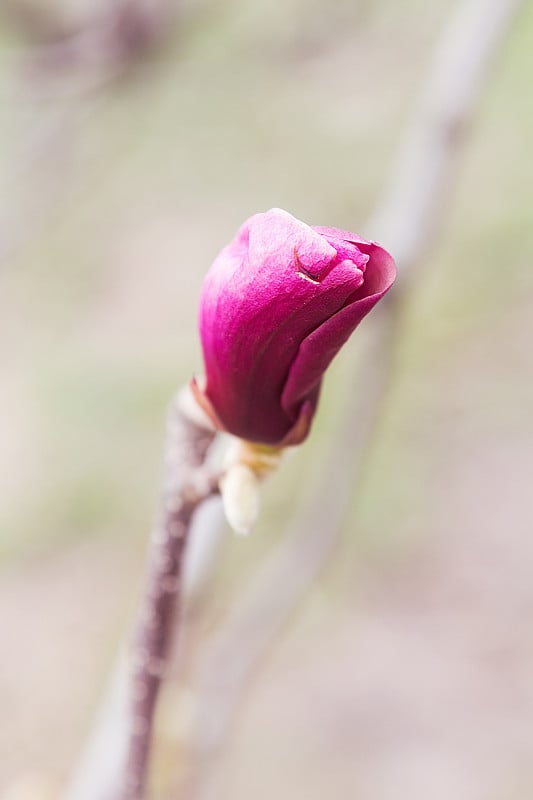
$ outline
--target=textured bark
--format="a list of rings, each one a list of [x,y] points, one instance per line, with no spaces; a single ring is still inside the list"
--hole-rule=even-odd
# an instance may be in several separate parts
[[[160,686],[165,674],[173,639],[178,632],[180,586],[183,578],[184,555],[192,517],[197,507],[204,499],[217,491],[218,481],[201,468],[213,436],[212,432],[198,426],[183,415],[178,398],[172,405],[169,419],[165,465],[165,479],[158,521],[153,531],[146,585],[140,611],[132,653],[131,690],[127,756],[122,786],[119,791],[120,800],[138,800],[144,796],[156,704]]]

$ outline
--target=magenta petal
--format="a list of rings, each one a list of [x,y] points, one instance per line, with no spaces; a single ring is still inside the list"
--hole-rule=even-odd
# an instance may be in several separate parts
[[[342,346],[348,339],[362,320],[390,288],[395,277],[396,271],[393,259],[385,250],[378,245],[364,242],[370,258],[364,284],[337,313],[329,317],[301,342],[297,355],[292,364],[281,398],[282,406],[288,414],[292,413],[319,383],[325,371]]]
[[[274,209],[250,218],[241,228],[233,242],[220,253],[205,279],[200,302],[200,326],[206,374],[206,384],[203,397],[217,425],[242,438],[269,444],[294,443],[307,435],[318,400],[320,382],[326,367],[360,321],[393,283],[395,271],[393,260],[384,249],[353,234],[332,228],[311,228],[283,211]]]

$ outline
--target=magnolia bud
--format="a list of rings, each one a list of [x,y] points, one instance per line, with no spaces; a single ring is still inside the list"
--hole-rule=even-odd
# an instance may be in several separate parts
[[[206,379],[203,385],[193,380],[191,387],[197,399],[218,429],[248,441],[277,447],[298,444],[306,438],[317,406],[322,378],[329,364],[357,326],[391,287],[396,273],[394,260],[384,248],[355,234],[333,228],[311,227],[278,208],[247,219],[231,243],[221,251],[205,278],[201,294],[199,320]]]

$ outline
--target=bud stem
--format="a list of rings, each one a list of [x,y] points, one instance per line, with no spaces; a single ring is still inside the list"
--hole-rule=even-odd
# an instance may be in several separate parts
[[[218,477],[213,476],[203,467],[206,454],[215,434],[196,418],[192,420],[182,394],[177,396],[170,409],[165,464],[165,481],[160,504],[159,519],[153,531],[147,577],[131,654],[132,664],[130,715],[126,764],[119,796],[120,800],[142,800],[145,796],[147,769],[153,734],[153,726],[158,694],[166,669],[173,639],[177,633],[178,608],[185,552],[192,516],[201,502],[218,491]]]

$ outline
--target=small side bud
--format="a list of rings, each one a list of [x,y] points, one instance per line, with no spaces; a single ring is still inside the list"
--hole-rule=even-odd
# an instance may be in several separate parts
[[[260,486],[258,477],[251,468],[241,463],[235,463],[229,467],[220,482],[220,488],[226,519],[233,530],[240,535],[248,535],[258,518],[260,503]]]

